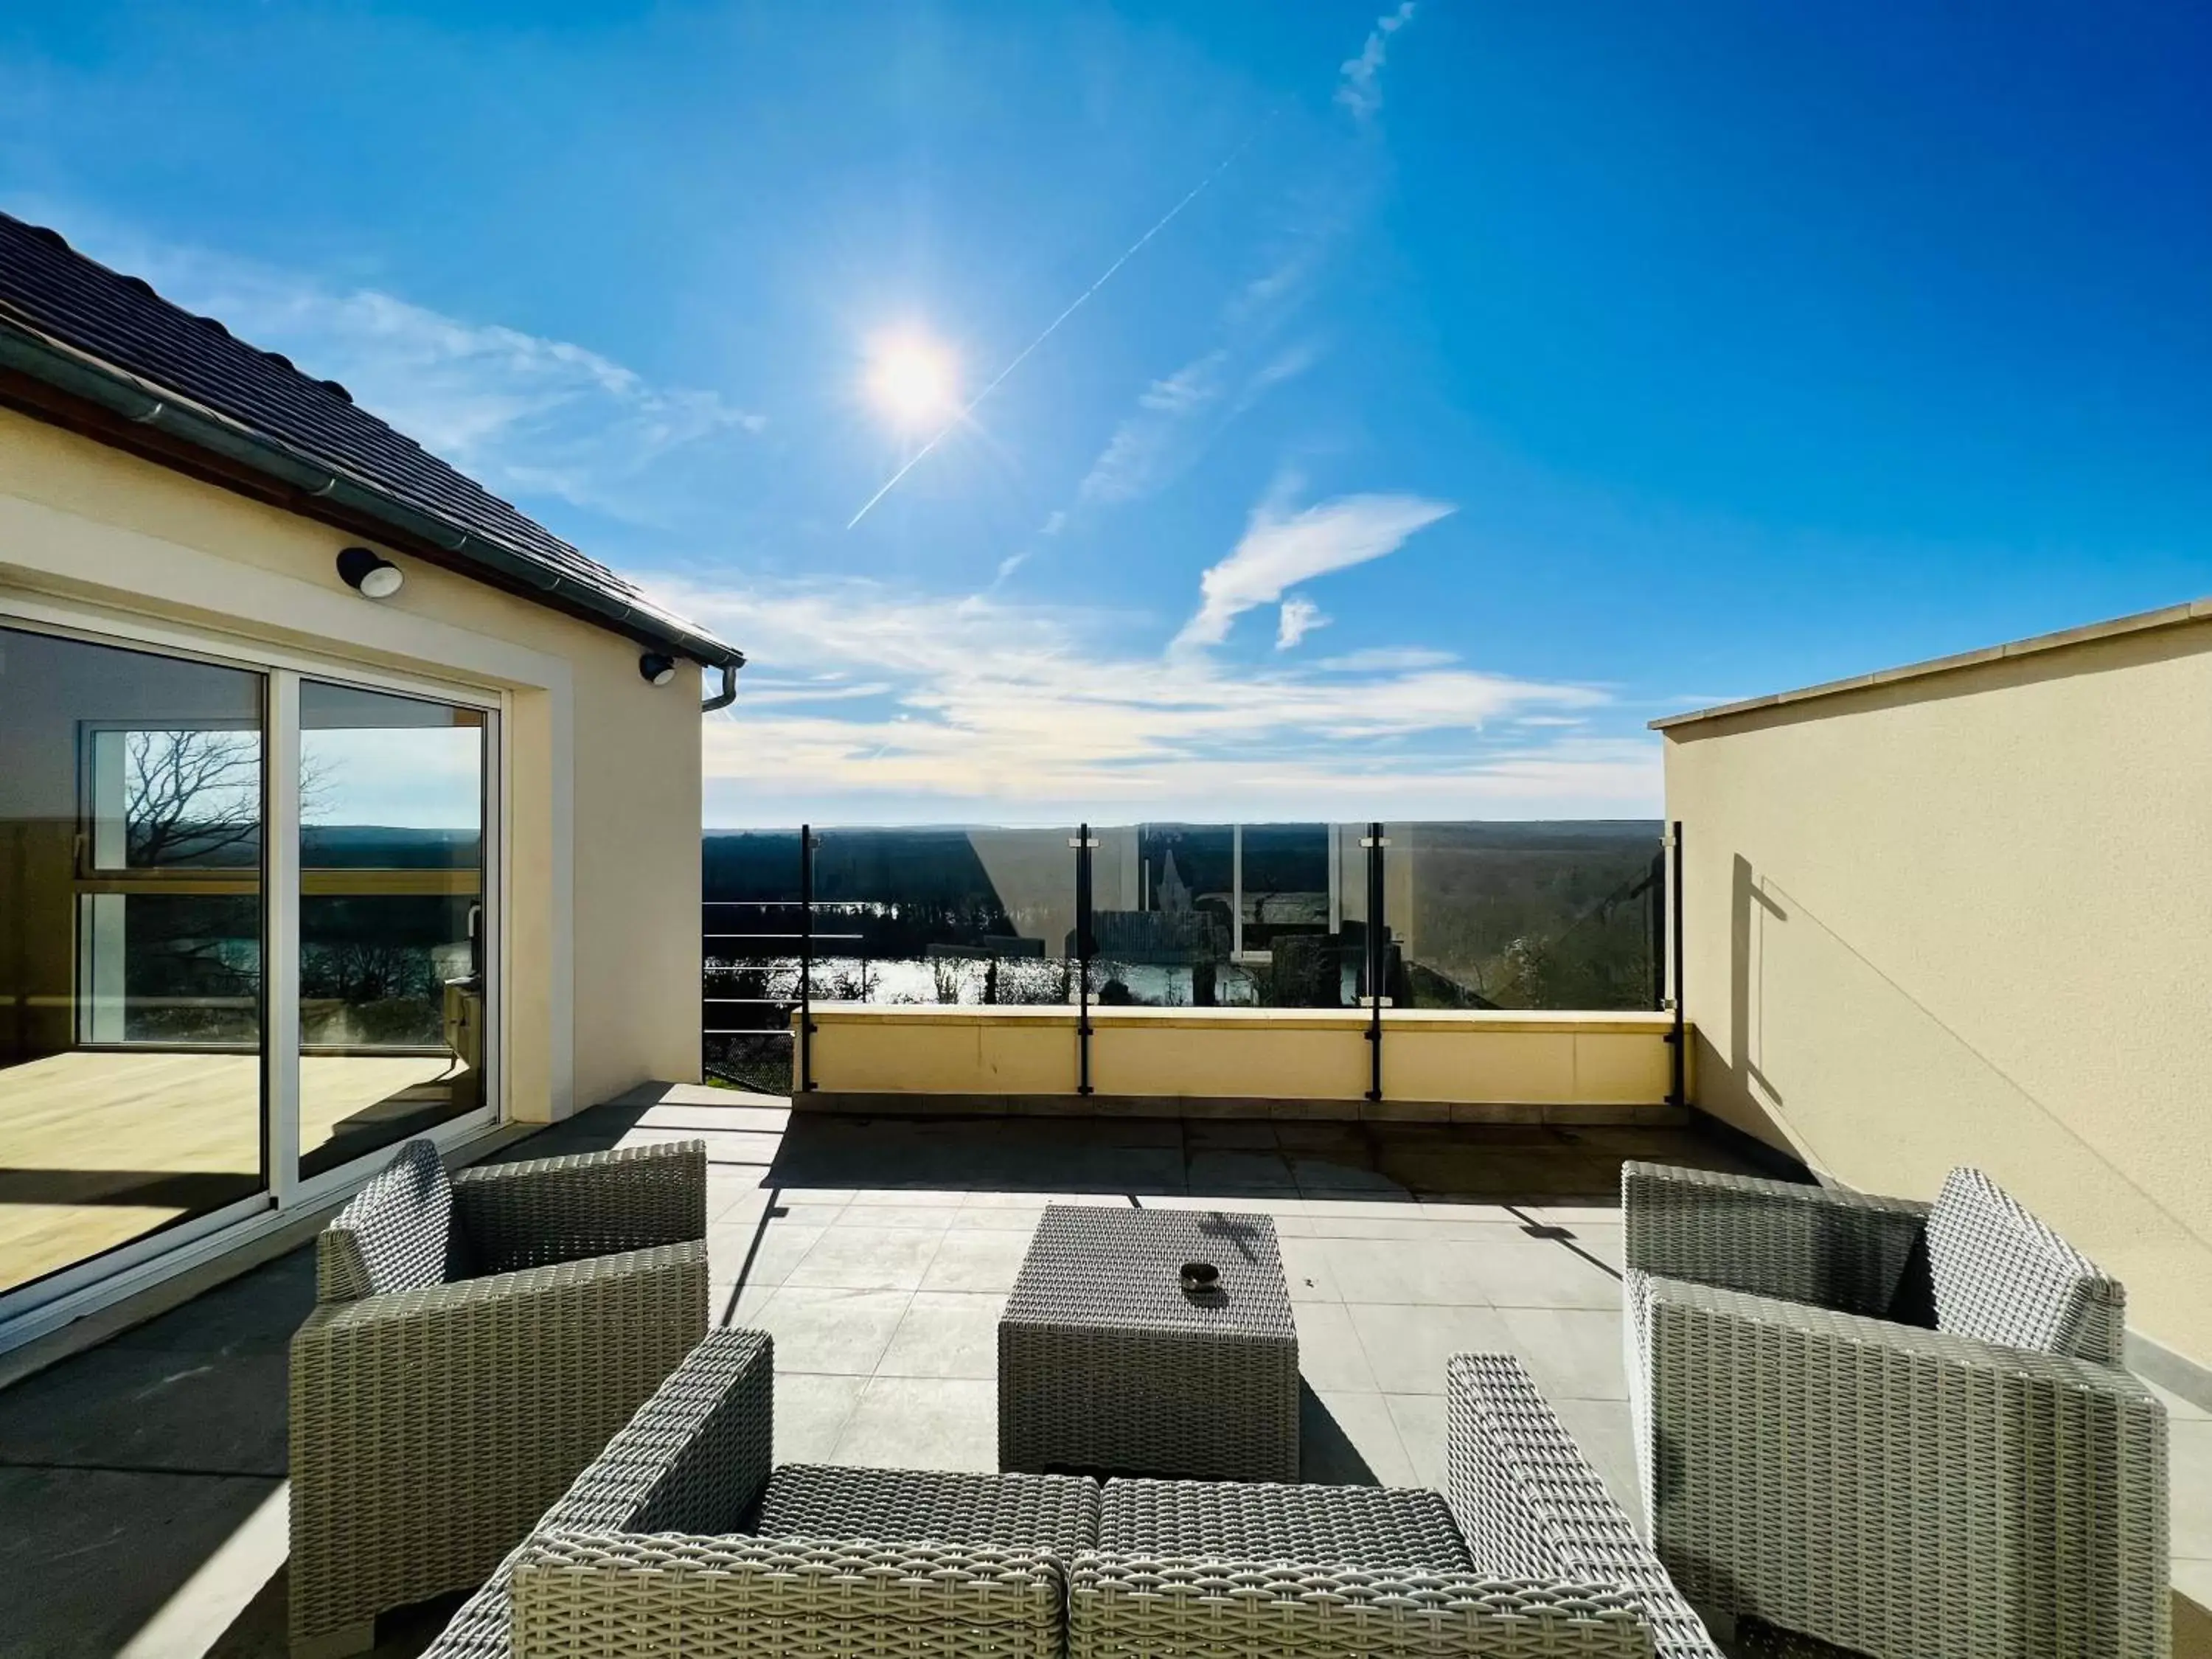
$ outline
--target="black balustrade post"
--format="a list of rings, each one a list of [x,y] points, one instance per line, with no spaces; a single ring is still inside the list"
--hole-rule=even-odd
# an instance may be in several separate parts
[[[799,1024],[797,1036],[799,1057],[799,1086],[801,1092],[813,1092],[815,1086],[811,1067],[811,1037],[817,1030],[811,1018],[812,911],[814,902],[813,853],[817,843],[809,825],[802,825],[800,844],[799,905],[800,981]]]
[[[1668,909],[1671,920],[1672,976],[1670,1004],[1674,1018],[1668,1039],[1671,1046],[1671,1088],[1668,1104],[1679,1108],[1686,1106],[1686,1008],[1684,994],[1685,919],[1683,878],[1683,826],[1680,820],[1672,822],[1669,840],[1671,878],[1668,886]]]
[[[1388,844],[1382,823],[1371,821],[1362,843],[1367,853],[1367,998],[1370,1016],[1367,1035],[1370,1046],[1371,1081],[1366,1098],[1377,1103],[1382,1099],[1382,1061],[1384,989],[1387,970],[1387,929],[1385,919],[1384,850]]]
[[[1092,1030],[1089,1017],[1088,976],[1094,945],[1092,931],[1093,896],[1092,852],[1097,844],[1086,823],[1079,826],[1079,836],[1069,843],[1075,851],[1076,910],[1075,944],[1078,963],[1079,997],[1079,1095],[1088,1096],[1093,1092],[1091,1079],[1091,1042]]]

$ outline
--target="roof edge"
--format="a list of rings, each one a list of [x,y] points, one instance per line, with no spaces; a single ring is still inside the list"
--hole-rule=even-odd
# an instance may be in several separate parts
[[[0,367],[230,465],[245,468],[289,492],[325,501],[395,532],[407,544],[435,547],[441,562],[511,592],[647,643],[659,646],[712,668],[740,668],[746,659],[742,651],[671,614],[628,603],[552,569],[538,559],[441,516],[186,398],[0,316]]]
[[[1647,728],[1659,732],[1741,714],[1832,697],[1886,685],[1947,674],[1997,661],[2037,655],[2109,639],[2212,620],[2212,596],[2207,598],[1992,646],[1764,696],[1729,702],[1651,720]]]

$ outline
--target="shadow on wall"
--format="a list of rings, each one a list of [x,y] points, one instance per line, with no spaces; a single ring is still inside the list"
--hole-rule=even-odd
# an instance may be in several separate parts
[[[2212,1348],[2212,1329],[2160,1330],[2212,1280],[2212,1245],[2147,1186],[2156,1174],[2130,1175],[2087,1139],[2096,1122],[2035,1096],[1790,893],[1735,856],[1730,896],[1729,1029],[1723,1054],[1700,1033],[1698,1104],[1741,1127],[1787,1143],[1814,1170],[1863,1190],[1931,1199],[1948,1169],[1961,1163],[1981,1167],[2107,1269],[2143,1292],[2130,1323],[2187,1353]]]

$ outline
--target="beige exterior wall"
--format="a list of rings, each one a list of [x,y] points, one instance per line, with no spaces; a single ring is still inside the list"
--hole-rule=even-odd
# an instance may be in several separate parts
[[[1379,1109],[1364,1100],[1371,1066],[1364,1013],[1281,1009],[1153,1009],[1118,1007],[1093,1009],[1092,1082],[1097,1095],[1112,1099],[1160,1102],[1255,1101],[1313,1103],[1316,1115],[1538,1119],[1616,1118],[1662,1109],[1671,1080],[1668,1017],[1644,1013],[1540,1014],[1398,1011],[1385,1015],[1383,1101]],[[812,1064],[817,1089],[825,1095],[1074,1099],[1079,1078],[1076,1010],[1062,1006],[921,1007],[816,1005]]]
[[[289,665],[368,669],[503,697],[507,871],[506,1080],[511,1115],[528,1121],[561,1116],[647,1079],[696,1079],[699,1071],[700,676],[687,664],[672,687],[653,689],[636,672],[637,643],[386,549],[408,577],[400,595],[380,604],[364,601],[336,578],[336,552],[363,539],[186,477],[12,411],[0,410],[0,617],[112,618],[125,629],[211,630],[249,659],[292,653]]]
[[[1685,824],[1686,1005],[1696,1032],[1694,1101],[1855,1188],[1931,1198],[1952,1164],[1977,1164],[2129,1285],[2130,1326],[2201,1364],[2212,1363],[2212,629],[2183,614],[2014,648],[1939,672],[1887,675],[1874,684],[1667,728],[1668,814]]]

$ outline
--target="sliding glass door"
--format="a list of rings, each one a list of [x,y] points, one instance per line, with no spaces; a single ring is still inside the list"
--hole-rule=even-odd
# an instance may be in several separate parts
[[[0,628],[0,1294],[266,1189],[263,1026],[264,676],[255,672]]]
[[[207,661],[149,645],[0,623],[0,1321],[210,1231],[323,1191],[400,1139],[489,1115],[495,1066],[497,717],[493,708],[335,680],[285,664]]]
[[[474,709],[307,680],[300,684],[300,1170],[308,1178],[481,1106],[485,1103],[485,714]]]

